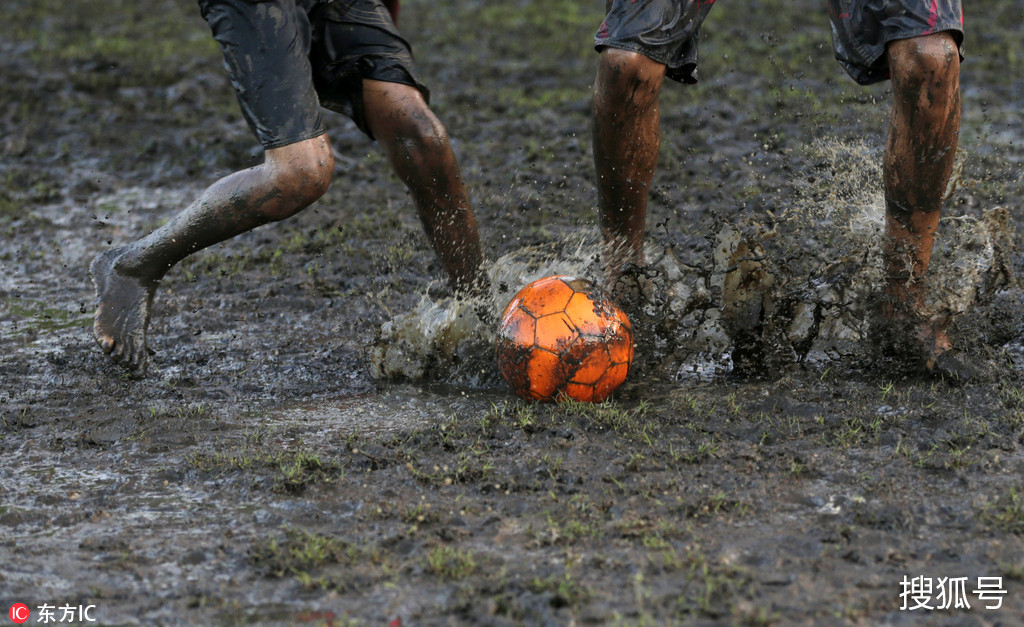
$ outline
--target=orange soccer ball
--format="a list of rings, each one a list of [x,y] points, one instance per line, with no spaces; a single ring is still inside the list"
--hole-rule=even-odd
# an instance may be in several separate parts
[[[583,402],[602,402],[626,379],[633,357],[632,326],[623,311],[589,281],[569,276],[556,275],[538,280],[524,287],[512,300],[503,313],[496,341],[498,367],[503,377],[520,397],[533,400],[552,401],[563,395]]]

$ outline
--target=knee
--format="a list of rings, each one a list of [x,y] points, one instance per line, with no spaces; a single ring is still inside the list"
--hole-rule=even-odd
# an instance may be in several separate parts
[[[948,101],[950,95],[956,92],[959,86],[959,52],[957,44],[951,34],[946,32],[933,35],[895,41],[889,47],[889,62],[894,91],[899,95],[914,100],[921,99],[929,103]]]
[[[389,153],[394,153],[403,158],[412,159],[419,162],[436,163],[450,150],[450,141],[446,128],[424,103],[407,109],[402,116],[397,116],[395,126],[376,138],[383,143],[390,144]]]
[[[617,109],[626,108],[643,110],[655,105],[662,85],[666,69],[664,65],[638,53],[612,48],[605,48],[600,55],[597,86],[595,92],[595,98],[599,105],[606,104]]]
[[[365,80],[363,89],[364,107],[367,124],[373,136],[385,149],[396,166],[401,168],[410,160],[418,165],[431,164],[443,158],[450,149],[449,140],[446,129],[429,107],[423,94],[415,87],[403,84],[369,80]]]
[[[330,185],[334,167],[333,153],[325,135],[320,137],[269,151],[265,165],[269,166],[270,176],[270,192],[278,201],[262,204],[264,216],[273,221],[283,220],[307,207],[325,194]]]

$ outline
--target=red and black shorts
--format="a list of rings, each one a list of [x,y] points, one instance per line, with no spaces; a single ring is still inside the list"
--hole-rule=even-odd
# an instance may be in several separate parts
[[[947,31],[952,33],[962,52],[963,32],[961,0],[827,0],[836,57],[851,76],[863,85],[888,79],[888,66],[885,54],[887,44],[892,41]],[[636,52],[666,65],[668,78],[687,83],[696,83],[697,54],[700,29],[715,0],[613,0],[595,38],[595,49],[614,48]]]
[[[960,0],[827,0],[835,55],[848,74],[861,84],[870,84],[886,80],[890,77],[885,47],[892,41],[946,32],[951,33],[960,49],[960,57],[963,58],[963,14]]]
[[[595,37],[595,48],[599,51],[604,48],[615,48],[638,53],[667,66],[666,75],[673,80],[686,83],[696,83],[697,51],[700,27],[715,0],[614,0]]]
[[[410,46],[399,34],[382,0],[198,0],[201,11],[220,47],[244,117],[263,146],[270,149],[312,138],[325,132],[320,106],[348,115],[366,133],[370,135],[365,116],[361,81],[367,79],[411,85],[429,99],[429,91],[416,75]]]

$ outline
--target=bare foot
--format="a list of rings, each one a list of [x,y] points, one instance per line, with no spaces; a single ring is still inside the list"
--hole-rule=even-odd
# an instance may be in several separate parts
[[[923,363],[925,371],[932,376],[946,381],[952,384],[961,384],[983,380],[987,375],[983,362],[955,349],[943,326],[937,325],[925,325],[918,335],[924,352]]]
[[[125,365],[130,371],[144,374],[149,356],[146,340],[146,334],[150,318],[150,310],[157,283],[148,283],[117,270],[117,261],[125,252],[124,247],[106,251],[97,256],[90,265],[90,273],[96,289],[97,307],[94,318],[94,336],[101,349],[116,362]]]
[[[952,344],[946,331],[938,325],[931,325],[925,324],[920,329],[918,333],[918,337],[923,353],[923,359],[925,368],[930,371],[934,370],[936,364],[940,357],[952,349]]]
[[[948,335],[949,321],[926,321],[906,311],[899,315],[891,307],[883,310],[883,315],[877,328],[879,345],[884,354],[916,372],[956,385],[984,380],[990,371],[983,361],[956,349]]]

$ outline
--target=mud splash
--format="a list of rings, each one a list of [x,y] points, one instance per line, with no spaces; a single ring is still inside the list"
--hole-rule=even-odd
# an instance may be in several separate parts
[[[869,336],[874,306],[883,287],[884,215],[878,156],[862,144],[820,140],[810,152],[845,185],[829,186],[826,193],[799,200],[780,214],[736,224],[718,220],[718,229],[702,257],[684,259],[670,242],[648,243],[639,305],[632,308],[639,352],[635,371],[666,374],[676,379],[702,378],[739,369],[763,369],[812,359],[819,362],[841,358]],[[528,282],[552,274],[571,274],[597,280],[601,273],[601,248],[594,236],[520,249],[501,257],[487,269],[493,288],[488,298],[435,300],[424,294],[415,309],[384,323],[369,351],[372,375],[383,379],[452,381],[467,385],[493,383],[494,323],[513,293]],[[920,317],[952,321],[977,306],[989,304],[997,293],[1015,282],[1009,261],[1015,233],[1007,209],[998,207],[982,212],[981,217],[945,216],[936,245]]]
[[[423,294],[414,310],[397,316],[383,324],[368,352],[371,374],[378,378],[406,380],[438,380],[473,386],[487,386],[499,381],[494,363],[495,323],[512,297],[522,286],[537,279],[556,274],[567,274],[589,278],[597,276],[598,247],[591,241],[581,239],[573,242],[525,248],[506,255],[486,268],[492,286],[489,295],[477,298],[461,298],[449,297],[437,300]]]

